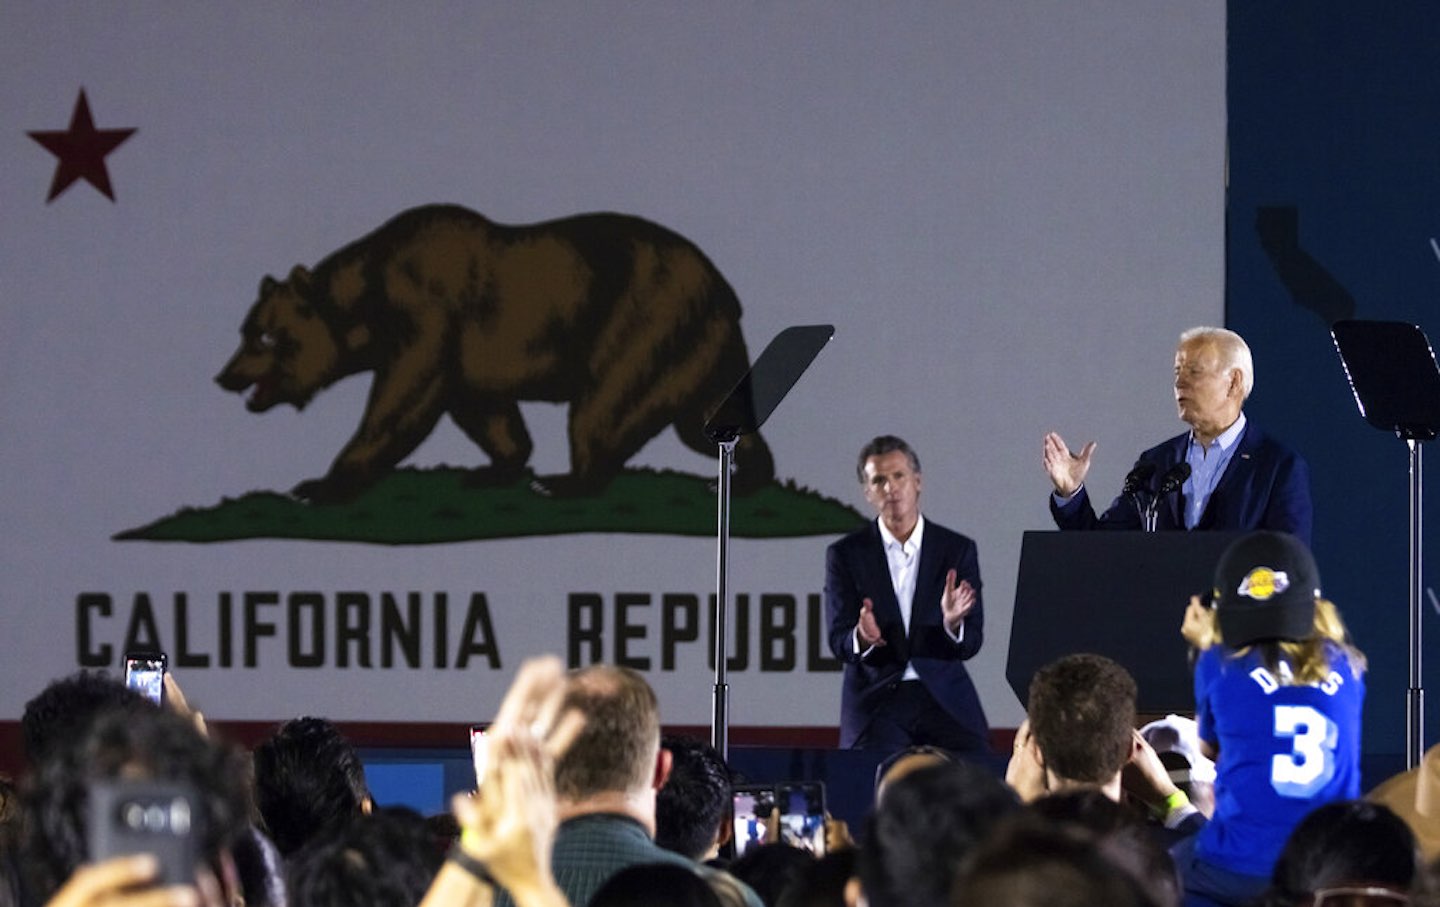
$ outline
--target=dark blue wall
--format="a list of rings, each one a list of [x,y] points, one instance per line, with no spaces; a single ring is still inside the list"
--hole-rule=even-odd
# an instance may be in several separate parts
[[[1228,10],[1229,181],[1227,203],[1227,324],[1248,339],[1256,356],[1257,389],[1247,409],[1253,419],[1304,452],[1313,467],[1316,508],[1315,549],[1326,593],[1339,604],[1359,645],[1371,658],[1364,748],[1372,764],[1402,759],[1405,741],[1405,692],[1408,685],[1408,454],[1402,441],[1369,426],[1360,416],[1329,334],[1329,323],[1340,317],[1409,321],[1440,336],[1440,259],[1430,239],[1440,233],[1440,5],[1422,2],[1360,4],[1338,0],[1231,0]],[[1440,652],[1428,656],[1426,743],[1436,740]],[[1426,503],[1426,561],[1433,564],[1440,538],[1440,494],[1431,492]],[[1440,448],[1426,445],[1430,476],[1440,476]],[[1425,630],[1439,640],[1434,612],[1427,606]]]

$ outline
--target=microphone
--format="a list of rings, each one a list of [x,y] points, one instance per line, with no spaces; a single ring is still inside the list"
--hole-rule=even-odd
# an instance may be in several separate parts
[[[1191,467],[1189,463],[1183,461],[1178,463],[1165,473],[1160,482],[1157,492],[1157,498],[1169,494],[1181,487],[1191,474]]]
[[[1126,476],[1122,488],[1122,494],[1133,495],[1148,484],[1156,469],[1156,465],[1149,461],[1144,461],[1137,464]]]

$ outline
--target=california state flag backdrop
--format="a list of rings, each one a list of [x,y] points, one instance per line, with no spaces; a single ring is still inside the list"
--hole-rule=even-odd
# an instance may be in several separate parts
[[[834,726],[840,689],[821,607],[824,545],[869,515],[855,480],[855,452],[876,433],[904,435],[922,456],[926,515],[978,540],[988,641],[972,668],[992,724],[1015,725],[1020,709],[1003,676],[1021,532],[1048,527],[1039,440],[1047,429],[1103,443],[1090,483],[1114,489],[1132,453],[1175,430],[1167,380],[1177,331],[1220,319],[1224,20],[1218,4],[901,3],[866,7],[813,3],[20,3],[0,6],[0,255],[0,717],[14,718],[46,681],[84,666],[116,669],[126,648],[162,649],[189,696],[215,718],[267,720],[308,713],[346,720],[483,722],[523,656],[553,650],[573,664],[617,660],[647,671],[670,724],[702,724],[710,717],[716,456],[694,441],[695,407],[790,324],[834,324],[836,334],[760,432],[771,463],[736,501],[730,567],[732,721],[737,725]],[[555,483],[595,461],[605,482]],[[252,371],[217,382],[241,349]],[[742,447],[740,470],[764,460]]]

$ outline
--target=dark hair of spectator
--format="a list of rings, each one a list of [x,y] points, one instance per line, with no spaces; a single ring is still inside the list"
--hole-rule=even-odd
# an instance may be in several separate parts
[[[662,737],[661,746],[673,755],[670,776],[656,795],[656,845],[699,861],[709,852],[730,812],[733,787],[729,768],[713,747],[706,743],[686,737]]]
[[[855,873],[858,853],[856,849],[850,847],[832,851],[805,867],[781,895],[775,907],[839,907],[844,904],[845,886]]]
[[[916,744],[897,751],[885,757],[876,767],[874,778],[874,784],[877,792],[889,773],[898,763],[916,756],[929,757],[936,762],[949,762],[954,761],[955,757],[943,748],[927,744]]]
[[[755,891],[766,905],[774,905],[778,903],[780,896],[816,859],[809,851],[783,843],[773,843],[751,848],[732,862],[728,868],[730,873]]]
[[[8,775],[0,774],[0,907],[13,907],[21,903],[20,875],[17,850],[22,826],[18,787]]]
[[[1110,659],[1094,654],[1067,655],[1041,668],[1030,681],[1027,709],[1031,730],[1048,771],[1065,780],[1087,783],[1107,783],[1127,763],[1131,749],[1136,721],[1136,683],[1127,670]]]
[[[1415,882],[1419,868],[1415,836],[1404,822],[1386,806],[1361,800],[1333,802],[1311,811],[1293,830],[1275,866],[1271,886],[1262,902],[1269,907],[1289,907],[1306,901],[1318,889],[1351,885],[1376,885],[1407,892]]]
[[[1099,835],[1104,835],[1137,822],[1135,814],[1097,789],[1080,789],[1048,794],[1030,804],[1029,810],[1048,821],[1074,824]]]
[[[244,901],[244,907],[286,907],[287,902],[282,859],[275,845],[261,832],[253,826],[248,826],[230,847]]]
[[[1075,823],[1051,823],[1032,813],[1023,813],[1003,822],[986,841],[972,851],[954,887],[953,905],[1005,905],[1009,907],[1167,907],[1166,903],[1153,900],[1131,875],[1111,861],[1101,839]]]
[[[247,829],[247,802],[243,753],[206,740],[189,721],[167,711],[148,707],[140,712],[117,711],[99,716],[77,745],[60,747],[31,774],[24,798],[26,813],[25,860],[34,891],[44,900],[54,892],[87,857],[88,794],[92,781],[122,778],[182,782],[200,794],[198,828],[201,851],[211,864]]]
[[[1103,855],[1132,878],[1146,893],[1150,900],[1162,905],[1178,904],[1181,897],[1180,881],[1173,859],[1160,838],[1134,811],[1111,799],[1097,788],[1074,790],[1048,795],[1030,804],[1030,811],[1052,823],[1071,824],[1095,835]]]
[[[82,671],[54,681],[26,704],[21,721],[26,754],[32,766],[36,766],[49,757],[54,745],[81,740],[96,716],[117,710],[137,712],[155,709],[153,704],[115,678],[102,671]]]
[[[1000,818],[1021,808],[1014,792],[987,770],[966,761],[922,768],[888,785],[886,795],[870,818],[858,861],[859,876],[870,907],[937,907],[947,903],[953,880],[964,855],[982,840]]]
[[[21,813],[18,787],[10,776],[0,773],[0,837],[9,830],[18,826]]]
[[[273,736],[256,747],[253,753],[255,800],[266,831],[283,856],[289,857],[314,838],[335,833],[362,814],[369,797],[362,764],[354,749],[331,722],[323,718],[301,717],[282,724]]]
[[[459,841],[462,831],[458,821],[452,812],[443,812],[428,816],[425,819],[431,838],[432,845],[438,854],[445,855],[454,844]]]
[[[321,837],[305,847],[290,861],[287,873],[287,886],[291,902],[296,907],[412,907],[421,901],[444,860],[433,847],[432,834],[423,817],[411,810],[391,807],[357,819],[331,835]]]
[[[589,901],[589,907],[723,907],[721,900],[708,883],[696,870],[683,865],[666,863],[632,865],[611,876]]]

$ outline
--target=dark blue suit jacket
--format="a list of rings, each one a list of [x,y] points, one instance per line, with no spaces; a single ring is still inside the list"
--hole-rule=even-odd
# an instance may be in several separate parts
[[[981,744],[988,744],[988,726],[977,695],[963,662],[977,653],[983,641],[983,610],[976,545],[968,538],[927,520],[920,550],[910,628],[906,635],[878,525],[875,521],[830,545],[827,550],[825,596],[831,650],[844,664],[840,730],[842,747],[853,746],[894,685],[900,681],[906,662],[911,662],[928,690],[958,724],[976,734]],[[957,582],[967,579],[976,592],[976,602],[964,621],[963,640],[956,644],[943,627],[940,601],[949,569],[957,570]],[[874,615],[887,644],[862,657],[854,652],[853,635],[863,598],[872,599]]]
[[[1313,515],[1308,464],[1295,451],[1264,434],[1248,420],[1237,448],[1195,528],[1199,530],[1242,530],[1265,529],[1289,532],[1310,545]],[[1051,495],[1051,513],[1060,529],[1142,529],[1140,516],[1132,500],[1122,495],[1117,497],[1103,515],[1097,518],[1084,488],[1063,507],[1057,507]],[[1169,468],[1184,460],[1190,436],[1188,431],[1142,453],[1136,463],[1154,463],[1155,470],[1148,484],[1152,495]],[[1185,530],[1183,490],[1167,496],[1158,509],[1157,530]]]

